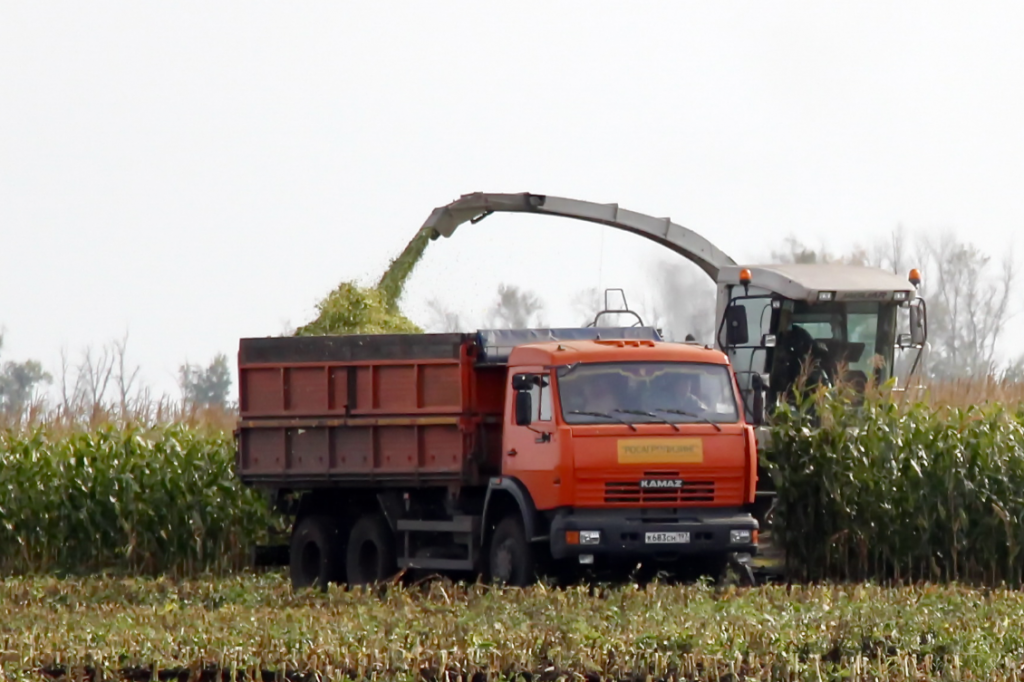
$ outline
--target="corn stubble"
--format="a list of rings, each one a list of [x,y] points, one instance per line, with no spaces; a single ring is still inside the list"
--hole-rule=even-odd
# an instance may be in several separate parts
[[[12,579],[0,584],[0,659],[6,679],[53,677],[105,679],[132,678],[231,679],[314,673],[322,679],[506,679],[530,672],[535,680],[588,679],[814,680],[843,678],[884,680],[1017,679],[1024,664],[1024,593],[973,590],[957,586],[890,588],[862,585],[718,591],[705,585],[595,588],[500,590],[435,582],[415,588],[293,593],[282,576],[266,575],[201,581]]]

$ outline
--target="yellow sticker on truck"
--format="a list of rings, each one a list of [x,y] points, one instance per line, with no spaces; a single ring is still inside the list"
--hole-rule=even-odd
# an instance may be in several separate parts
[[[670,438],[641,438],[619,439],[617,444],[618,464],[672,464],[703,463],[703,441],[699,438]]]

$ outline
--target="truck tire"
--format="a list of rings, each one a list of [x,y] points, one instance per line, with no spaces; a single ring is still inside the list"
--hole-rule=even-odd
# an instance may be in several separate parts
[[[386,520],[379,513],[361,517],[352,528],[347,549],[346,566],[349,585],[361,585],[379,582],[391,577],[397,572],[397,568],[394,537]]]
[[[499,522],[492,535],[488,555],[488,564],[491,579],[500,584],[517,587],[524,587],[535,581],[535,557],[526,537],[522,522],[517,513],[506,517]]]
[[[291,540],[289,561],[291,582],[294,589],[301,589],[315,585],[325,592],[330,582],[342,582],[344,578],[344,537],[339,522],[330,516],[313,514],[303,517],[297,521]]]

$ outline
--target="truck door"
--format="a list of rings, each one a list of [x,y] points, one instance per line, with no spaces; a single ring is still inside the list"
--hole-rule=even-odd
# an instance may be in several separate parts
[[[530,492],[538,510],[557,506],[561,488],[560,453],[559,439],[553,416],[552,381],[550,373],[539,368],[535,371],[520,369],[512,373],[507,392],[502,471],[504,475],[514,476],[524,484]],[[517,379],[530,379],[531,414],[530,424],[517,426],[515,411],[516,390],[512,387]]]

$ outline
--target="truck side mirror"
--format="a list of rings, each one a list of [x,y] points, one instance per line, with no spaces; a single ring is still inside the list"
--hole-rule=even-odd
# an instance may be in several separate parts
[[[760,373],[755,372],[751,377],[751,390],[753,395],[752,416],[753,426],[761,426],[765,420],[764,389],[764,383]]]
[[[532,395],[529,391],[519,390],[515,394],[515,423],[519,426],[528,426],[532,421]]]
[[[516,391],[530,391],[535,384],[535,380],[532,376],[524,374],[517,375],[514,375],[512,379],[512,388]]]
[[[910,340],[910,344],[914,346],[923,345],[927,339],[927,316],[925,304],[923,299],[918,299],[909,307]]]
[[[746,307],[733,303],[728,306],[725,311],[726,339],[728,346],[739,346],[748,343],[749,339],[747,324],[747,320]]]

